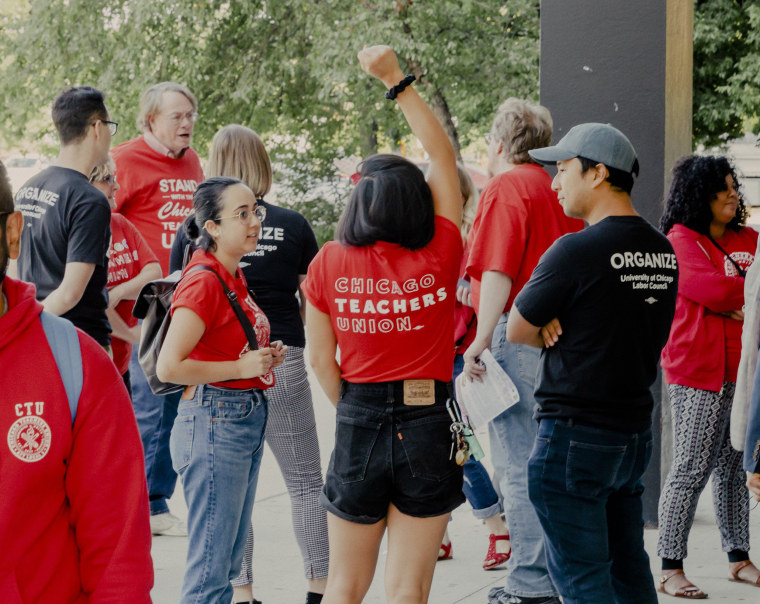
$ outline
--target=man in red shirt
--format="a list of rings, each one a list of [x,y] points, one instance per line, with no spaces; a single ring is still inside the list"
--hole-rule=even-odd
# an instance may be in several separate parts
[[[196,98],[186,86],[172,82],[162,82],[147,89],[142,95],[137,123],[142,135],[118,146],[112,152],[121,188],[115,195],[116,211],[124,216],[138,229],[157,258],[164,274],[168,274],[171,244],[184,219],[192,211],[192,194],[204,177],[198,156],[190,147],[194,124],[198,116]],[[185,525],[168,511],[167,499],[173,494],[177,476],[172,467],[169,449],[169,435],[177,412],[178,394],[159,397],[152,394],[137,360],[136,346],[129,367],[133,393],[133,404],[144,447],[151,512],[151,529],[154,534],[182,536],[187,535]]]
[[[105,351],[96,341],[64,320],[45,312],[45,329],[42,318],[43,305],[35,299],[35,286],[4,276],[9,258],[17,258],[23,219],[14,207],[5,171],[0,163],[0,383],[4,389],[0,405],[0,473],[3,490],[0,502],[0,599],[5,604],[28,602],[111,602],[149,603],[153,581],[147,499],[139,438],[125,386]],[[59,368],[50,341],[61,358],[71,359],[68,371]],[[65,344],[79,350],[76,354],[62,355]]]
[[[491,131],[486,137],[489,147],[489,173],[492,177],[483,191],[474,224],[469,236],[467,270],[472,286],[472,301],[477,313],[478,325],[476,337],[464,355],[466,376],[476,380],[485,370],[476,363],[484,349],[490,346],[495,358],[517,386],[520,401],[492,421],[489,427],[494,469],[500,478],[501,491],[506,497],[504,505],[506,519],[511,533],[512,550],[506,587],[493,589],[488,602],[503,604],[559,604],[557,592],[548,574],[541,526],[528,498],[527,485],[527,462],[535,439],[537,424],[532,416],[535,403],[533,395],[539,355],[538,349],[506,342],[505,326],[513,300],[528,280],[540,257],[559,236],[583,228],[582,221],[566,217],[551,186],[552,179],[545,170],[530,158],[528,150],[549,145],[552,132],[552,122],[547,108],[510,97],[497,111]]]

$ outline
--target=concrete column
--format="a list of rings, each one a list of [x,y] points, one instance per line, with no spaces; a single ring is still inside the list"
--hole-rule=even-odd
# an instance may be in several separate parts
[[[687,0],[541,0],[540,100],[552,112],[555,143],[574,125],[584,122],[610,123],[625,133],[636,148],[642,170],[631,195],[637,211],[652,223],[658,226],[669,172],[675,159],[691,152],[693,2]],[[652,463],[645,477],[644,515],[647,525],[657,525],[657,509],[661,480],[661,467],[666,471],[672,456],[671,445],[661,449],[661,433],[667,433],[669,441],[669,407],[659,379],[653,388],[656,404],[653,423],[655,446]],[[661,417],[668,419],[664,431]]]

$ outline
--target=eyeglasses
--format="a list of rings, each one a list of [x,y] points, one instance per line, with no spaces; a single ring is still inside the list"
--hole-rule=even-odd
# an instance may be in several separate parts
[[[493,136],[491,132],[487,132],[489,133],[485,133],[484,136],[485,142],[489,145],[490,145],[493,139]]]
[[[112,136],[116,134],[118,129],[118,122],[106,120],[99,120],[99,121],[106,125],[109,131]],[[94,122],[93,125],[96,123],[98,122]]]
[[[266,208],[256,204],[252,210],[242,210],[237,213],[230,216],[216,218],[218,220],[237,218],[242,224],[249,224],[252,214],[255,214],[258,220],[263,223],[266,217]]]
[[[197,121],[199,114],[196,112],[192,112],[188,113],[174,113],[167,116],[167,119],[172,122],[179,124],[185,120],[189,120],[193,123]]]
[[[106,184],[110,184],[115,181],[115,175],[111,174],[101,177],[100,181],[106,183]]]

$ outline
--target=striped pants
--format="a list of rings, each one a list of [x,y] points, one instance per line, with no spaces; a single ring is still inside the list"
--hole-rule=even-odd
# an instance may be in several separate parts
[[[677,385],[668,385],[673,427],[674,458],[660,497],[659,508],[659,536],[657,550],[659,558],[682,560],[687,556],[687,540],[694,518],[699,497],[711,475],[714,508],[723,551],[749,550],[749,492],[745,485],[745,476],[742,466],[742,454],[732,448],[729,437],[730,412],[736,383],[724,383],[720,393]]]
[[[323,480],[313,404],[304,361],[304,348],[290,346],[284,364],[275,370],[276,385],[266,391],[269,413],[265,436],[266,441],[273,453],[283,475],[291,501],[292,520],[297,541],[301,551],[307,579],[319,579],[327,576],[329,556],[326,513],[319,503]],[[252,526],[249,530],[240,574],[232,583],[235,587],[253,583],[252,559],[254,538]]]

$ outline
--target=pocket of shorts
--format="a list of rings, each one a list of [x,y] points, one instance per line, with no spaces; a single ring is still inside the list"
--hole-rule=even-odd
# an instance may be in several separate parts
[[[621,465],[625,456],[627,447],[623,445],[607,445],[579,442],[571,440],[569,444],[565,476],[567,492],[585,496],[596,497],[615,485]]]
[[[452,437],[450,428],[451,420],[443,414],[439,416],[416,419],[405,423],[400,423],[397,427],[395,438],[401,443],[413,476],[425,480],[441,481],[446,479],[459,469],[451,454]]]
[[[336,428],[333,470],[342,483],[356,482],[364,479],[370,456],[378,438],[382,423],[365,419],[338,415],[336,419]]]
[[[185,416],[178,416],[175,421],[170,438],[170,453],[173,467],[176,473],[181,473],[191,461],[192,453],[194,434],[194,421],[195,417],[191,415]]]

